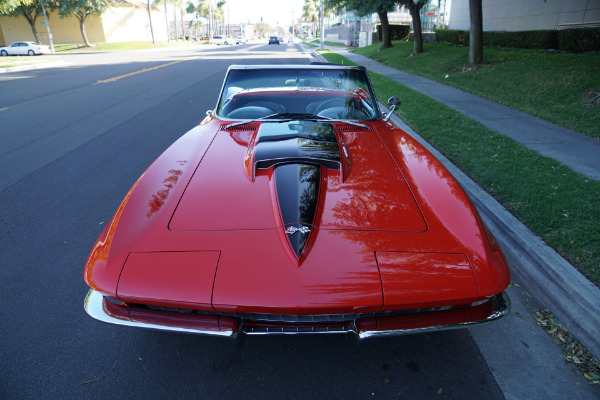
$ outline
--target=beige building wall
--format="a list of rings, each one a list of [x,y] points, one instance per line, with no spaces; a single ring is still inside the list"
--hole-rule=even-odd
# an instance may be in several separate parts
[[[104,31],[107,42],[138,41],[151,41],[152,38],[148,13],[146,8],[132,7],[115,7],[106,11],[102,16]],[[164,11],[156,10],[152,10],[152,21],[155,39],[157,41],[167,41],[166,27],[164,23],[165,18]]]
[[[54,44],[63,44],[76,43],[83,44],[84,42],[79,25],[79,20],[74,17],[69,17],[62,19],[56,14],[53,13],[49,22]],[[90,43],[99,42],[106,42],[103,30],[101,17],[91,15],[86,18],[85,23],[85,28],[86,34]],[[42,37],[39,38],[43,41]]]
[[[101,16],[92,15],[85,19],[85,28],[88,39],[91,43],[104,42],[139,41],[152,41],[147,9],[138,7],[115,7],[108,10]],[[57,12],[49,13],[49,24],[54,44],[84,43],[81,33],[78,19],[69,17],[61,19]],[[14,17],[0,16],[0,46],[8,45],[16,41],[36,41],[29,24],[24,17]],[[157,10],[152,12],[155,41],[167,41],[164,11]],[[36,20],[36,28],[41,44],[49,44],[46,26],[41,24],[44,20],[43,17]]]
[[[586,23],[600,21],[600,0],[483,0],[483,30],[498,31],[511,31],[557,29],[558,24],[573,23]],[[468,30],[470,26],[469,13],[469,0],[452,0],[449,25],[450,29]]]

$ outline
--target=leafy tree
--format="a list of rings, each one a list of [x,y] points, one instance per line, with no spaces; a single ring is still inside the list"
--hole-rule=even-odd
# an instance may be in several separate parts
[[[167,38],[167,42],[171,41],[170,40],[169,30],[169,26],[167,12],[167,1],[155,0],[152,6],[153,7],[157,7],[161,4],[164,5],[165,20],[166,26]]]
[[[22,4],[29,4],[33,3],[34,0],[0,0],[0,15],[10,15],[11,12],[18,6]]]
[[[265,36],[266,36],[266,34],[273,31],[273,30],[272,26],[267,23],[263,22],[259,22],[254,25],[254,30],[256,31],[257,37],[261,38]]]
[[[174,33],[175,40],[179,41],[178,40],[179,36],[178,32],[179,32],[178,28],[177,19],[177,10],[178,0],[155,0],[154,4],[158,6],[158,5],[163,4],[165,9],[165,13],[167,29],[167,36],[170,36],[169,31],[169,26],[167,16],[167,6],[168,4],[172,6],[173,7],[174,27],[175,32]]]
[[[75,17],[79,22],[80,29],[85,47],[91,47],[85,31],[85,20],[90,15],[101,15],[108,8],[114,4],[114,0],[61,0],[58,4],[59,15],[63,18],[68,17]]]
[[[381,22],[382,38],[382,44],[379,49],[380,50],[392,47],[391,38],[389,32],[389,23],[387,13],[395,9],[398,4],[404,5],[408,8],[412,18],[414,37],[414,47],[413,54],[423,53],[423,45],[420,12],[422,8],[429,0],[326,0],[326,4],[330,6],[344,6],[349,9],[354,10],[360,16],[364,16],[373,13],[377,13]]]
[[[213,26],[213,22],[216,23],[220,20],[224,25],[224,7],[226,3],[226,0],[214,1],[216,0],[201,0],[195,10],[199,15],[208,19],[209,21],[209,27],[211,27],[213,31],[208,33],[214,35],[215,33],[215,27]],[[188,6],[187,12],[190,13],[190,7]]]
[[[40,39],[36,27],[36,20],[43,15],[40,1],[28,0],[0,0],[0,15],[5,15],[13,17],[18,17],[22,16],[26,19],[30,26],[36,42],[40,44]],[[55,5],[54,2],[47,2],[45,5],[47,9],[55,9]]]
[[[320,5],[319,0],[305,0],[303,7],[302,21],[306,22],[311,25],[312,32],[312,36],[315,37],[315,26],[319,21],[320,11]]]
[[[381,22],[382,38],[382,44],[379,49],[380,50],[393,47],[391,42],[391,38],[389,32],[389,21],[387,15],[387,13],[395,9],[395,8],[400,1],[396,0],[326,0],[327,7],[345,7],[348,9],[354,10],[359,16],[365,16],[376,12]]]

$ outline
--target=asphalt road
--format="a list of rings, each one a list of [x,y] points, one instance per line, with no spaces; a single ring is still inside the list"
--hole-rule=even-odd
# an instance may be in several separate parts
[[[87,316],[82,306],[87,289],[82,277],[83,266],[91,246],[134,181],[165,148],[203,119],[207,109],[213,109],[226,69],[229,64],[286,63],[310,63],[310,58],[296,45],[253,45],[61,56],[65,66],[0,75],[0,214],[0,399],[164,398],[236,399],[241,398],[292,399],[377,399],[406,398],[501,399],[505,396],[477,343],[468,330],[359,341],[351,336],[327,336],[243,337],[239,340],[151,331],[104,324]],[[491,342],[503,340],[503,321],[484,331]]]

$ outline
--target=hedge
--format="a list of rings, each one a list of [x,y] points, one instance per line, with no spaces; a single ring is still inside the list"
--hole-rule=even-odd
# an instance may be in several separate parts
[[[593,28],[567,29],[558,31],[558,46],[559,50],[567,51],[577,53],[581,53],[595,51],[600,51],[600,27],[596,27]]]
[[[409,34],[411,29],[411,25],[394,25],[390,24],[389,26],[390,36],[391,40],[408,40]],[[381,24],[376,27],[379,40],[382,41],[382,37]]]
[[[600,28],[595,27],[591,28],[584,28],[560,30],[502,31],[483,31],[483,42],[484,46],[504,47],[530,49],[558,49],[569,52],[580,53],[594,51],[600,51]],[[469,45],[469,30],[436,29],[436,41],[441,42],[446,42],[459,45]]]

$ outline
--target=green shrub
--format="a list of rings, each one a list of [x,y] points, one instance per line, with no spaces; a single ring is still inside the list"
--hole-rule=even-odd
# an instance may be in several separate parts
[[[600,51],[600,27],[596,27],[592,28],[568,29],[558,31],[559,50],[561,50],[576,53],[581,53],[593,51]]]
[[[532,30],[530,31],[487,31],[483,33],[483,42],[484,46],[495,47],[503,47],[529,49],[558,49],[558,35],[556,30]]]
[[[455,45],[464,44],[464,31],[460,30],[446,29],[436,29],[435,32],[437,42],[445,42],[455,44]]]
[[[411,29],[411,25],[393,25],[389,24],[390,34],[390,40],[408,40],[409,34]],[[379,40],[382,41],[382,33],[381,26],[380,23],[377,27],[377,32]]]
[[[449,29],[435,29],[436,42],[445,42],[457,45],[463,45],[468,44],[468,31]]]
[[[581,53],[595,51],[600,51],[600,27],[589,28],[569,29],[559,31],[555,30],[504,31],[483,31],[483,46],[492,47],[530,49],[558,49],[564,51],[575,53]],[[444,42],[459,45],[469,45],[469,30],[436,29],[435,32],[437,42]]]

